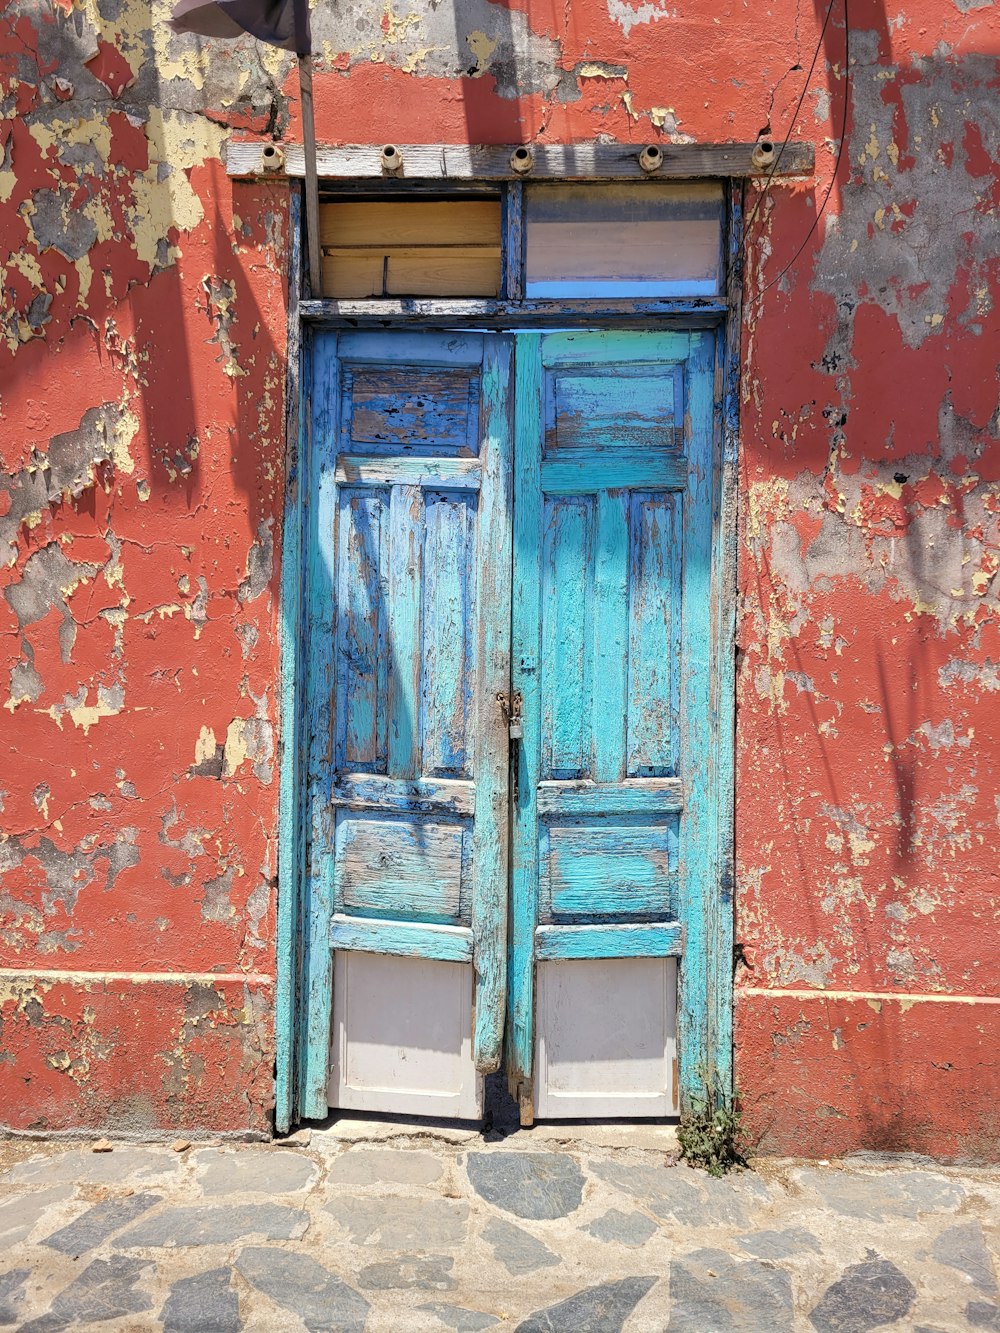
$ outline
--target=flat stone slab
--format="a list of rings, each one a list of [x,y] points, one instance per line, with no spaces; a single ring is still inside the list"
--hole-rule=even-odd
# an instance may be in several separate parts
[[[759,1258],[772,1261],[790,1258],[796,1255],[809,1252],[818,1254],[822,1252],[822,1245],[818,1238],[804,1227],[795,1227],[783,1230],[766,1230],[738,1237],[740,1247]]]
[[[173,1284],[160,1316],[164,1333],[239,1333],[242,1327],[237,1294],[231,1288],[231,1270],[227,1267],[221,1267],[179,1280]]]
[[[73,1197],[74,1191],[72,1184],[62,1184],[0,1201],[0,1251],[14,1245],[28,1237],[43,1215],[51,1208]]]
[[[202,1191],[207,1197],[244,1193],[262,1193],[270,1196],[297,1193],[310,1187],[318,1177],[319,1168],[311,1158],[295,1151],[276,1149],[269,1151],[210,1149],[194,1153],[194,1161],[199,1172]]]
[[[483,1230],[483,1237],[492,1248],[496,1257],[512,1275],[523,1275],[545,1267],[557,1266],[561,1261],[545,1244],[521,1228],[499,1217],[490,1217]]]
[[[997,1284],[992,1257],[986,1247],[982,1229],[978,1221],[948,1228],[935,1239],[932,1249],[932,1255],[937,1261],[965,1274],[981,1292],[991,1295],[997,1292]]]
[[[770,1333],[784,1333],[794,1328],[794,1303],[790,1278],[784,1271],[756,1260],[740,1261],[718,1249],[704,1249],[675,1260],[670,1268],[670,1333],[729,1333],[738,1330],[766,1330]]]
[[[881,1222],[892,1217],[916,1218],[925,1213],[948,1212],[959,1206],[965,1197],[963,1188],[955,1181],[928,1171],[888,1171],[875,1174],[866,1174],[834,1168],[803,1167],[793,1174],[799,1184],[813,1190],[827,1207],[844,1216]]]
[[[300,1239],[309,1226],[309,1215],[301,1209],[276,1204],[226,1204],[171,1207],[134,1225],[114,1242],[116,1249],[176,1247],[189,1247],[231,1243],[244,1237],[259,1236],[269,1239]]]
[[[435,1290],[453,1290],[457,1284],[451,1274],[454,1262],[450,1257],[438,1256],[433,1258],[407,1257],[368,1265],[361,1270],[358,1277],[358,1284],[362,1289],[373,1290],[430,1289]]]
[[[84,1213],[66,1226],[43,1239],[42,1244],[61,1253],[73,1255],[81,1255],[95,1248],[161,1201],[161,1196],[154,1194],[138,1194],[130,1196],[103,1201],[94,1205]]]
[[[501,1151],[470,1153],[467,1160],[467,1171],[474,1189],[488,1202],[523,1219],[550,1220],[566,1216],[580,1206],[585,1178],[580,1168],[571,1156],[555,1153]]]
[[[332,1330],[342,1333],[363,1333],[370,1305],[358,1292],[309,1256],[272,1248],[249,1247],[242,1250],[235,1265],[245,1279],[276,1303],[298,1315],[310,1333]]]
[[[53,1299],[48,1313],[22,1326],[19,1333],[47,1333],[76,1323],[84,1327],[113,1319],[120,1319],[152,1309],[153,1302],[149,1294],[136,1286],[140,1278],[152,1266],[150,1262],[123,1255],[114,1255],[109,1260],[95,1259],[76,1278],[73,1282]]]
[[[996,1305],[991,1302],[975,1301],[968,1303],[965,1310],[965,1317],[971,1328],[988,1330],[992,1333],[1000,1333],[1000,1306]]]
[[[0,1176],[0,1183],[43,1185],[72,1184],[116,1184],[137,1180],[145,1184],[154,1179],[175,1177],[178,1173],[179,1160],[177,1155],[165,1149],[122,1147],[106,1153],[95,1153],[85,1150],[71,1150],[30,1159],[19,1163]]]
[[[770,1192],[760,1179],[747,1171],[720,1180],[681,1164],[662,1168],[609,1161],[594,1161],[590,1166],[598,1177],[633,1197],[645,1199],[656,1216],[673,1219],[684,1226],[722,1225],[745,1227],[763,1206],[771,1202]]]
[[[588,1288],[556,1304],[537,1311],[517,1326],[517,1333],[620,1333],[625,1321],[643,1298],[656,1283],[657,1278],[644,1276],[627,1278]],[[707,1333],[704,1327],[699,1333]]]
[[[594,1220],[586,1229],[595,1238],[609,1244],[616,1244],[634,1248],[645,1244],[657,1231],[656,1224],[644,1214],[639,1212],[624,1213],[616,1209],[611,1209],[602,1216]]]
[[[847,1268],[840,1279],[829,1287],[808,1318],[818,1333],[861,1333],[900,1321],[908,1314],[916,1296],[916,1288],[894,1263],[881,1258],[874,1258]]]
[[[417,1307],[420,1311],[430,1313],[449,1329],[457,1333],[477,1333],[500,1322],[496,1317],[464,1307],[442,1303],[429,1303]]]
[[[467,1236],[469,1205],[461,1200],[396,1197],[362,1198],[345,1197],[332,1200],[324,1210],[349,1232],[354,1243],[375,1246],[387,1250],[423,1252],[430,1250],[450,1250],[462,1244]]]
[[[15,1268],[0,1275],[0,1325],[16,1324],[20,1317],[20,1310],[26,1282],[31,1275],[31,1268]]]
[[[331,1161],[327,1171],[327,1182],[339,1185],[364,1186],[377,1183],[422,1186],[430,1185],[439,1180],[443,1172],[442,1164],[430,1152],[383,1149],[369,1151],[358,1149],[347,1152]]]

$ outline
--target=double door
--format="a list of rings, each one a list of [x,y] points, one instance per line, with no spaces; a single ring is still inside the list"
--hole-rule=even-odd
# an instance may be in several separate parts
[[[301,1001],[301,1113],[319,1117],[329,1107],[473,1118],[482,1113],[483,1075],[503,1067],[525,1118],[672,1115],[709,1069],[727,1066],[726,975],[713,926],[726,900],[719,832],[726,737],[720,740],[716,663],[721,645],[714,332],[413,333],[325,332],[313,341],[308,530],[308,884]]]

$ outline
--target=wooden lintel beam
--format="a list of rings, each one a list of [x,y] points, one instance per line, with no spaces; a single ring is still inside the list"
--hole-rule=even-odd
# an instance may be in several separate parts
[[[563,181],[748,177],[770,175],[780,145],[772,145],[770,153],[760,151],[758,143],[681,144],[659,143],[659,166],[649,173],[640,166],[641,144],[616,144],[542,145],[531,148],[530,171],[515,170],[511,163],[513,146],[397,145],[394,159],[402,165],[391,173],[386,169],[381,145],[317,146],[317,164],[320,180],[383,180],[498,181],[507,179]],[[289,143],[275,153],[274,146],[259,142],[229,142],[226,167],[230,177],[305,176],[303,146]],[[815,169],[815,151],[812,142],[792,141],[784,146],[775,176],[810,176]]]

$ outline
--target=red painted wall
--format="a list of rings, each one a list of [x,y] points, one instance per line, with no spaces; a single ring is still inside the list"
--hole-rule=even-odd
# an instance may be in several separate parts
[[[557,10],[530,2],[427,7],[350,1],[316,11],[318,137],[331,142],[752,141],[763,128],[816,143],[817,178],[749,192],[742,414],[736,929],[748,962],[737,973],[737,1071],[747,1112],[766,1149],[826,1156],[864,1146],[973,1157],[998,1157],[997,738],[1000,463],[997,390],[998,18],[986,0],[850,3],[849,53],[842,0],[812,6],[663,5],[657,0],[588,0]],[[231,184],[220,159],[230,130],[298,139],[297,83],[288,57],[242,41],[229,47],[171,35],[144,4],[59,3],[0,8],[0,94],[10,118],[0,128],[0,236],[4,237],[0,421],[0,1118],[13,1128],[267,1131],[272,1097],[278,614],[286,320],[287,192],[282,183]],[[817,45],[812,83],[795,110]]]

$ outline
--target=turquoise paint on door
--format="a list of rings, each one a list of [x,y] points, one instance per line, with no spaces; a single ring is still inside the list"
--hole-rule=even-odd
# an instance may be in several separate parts
[[[726,1075],[728,978],[720,964],[718,804],[721,799],[712,677],[718,653],[718,469],[713,399],[715,338],[712,333],[409,334],[365,332],[320,335],[315,341],[309,554],[309,873],[300,1095],[301,1114],[325,1116],[333,1032],[334,1096],[352,1097],[351,1070],[370,1069],[355,1105],[434,1112],[430,1092],[416,1096],[397,1068],[444,1059],[466,1023],[471,1037],[456,1066],[482,1073],[499,1067],[505,1021],[507,1075],[527,1114],[665,1114],[678,1104],[674,1054],[679,1048],[683,1097],[691,1095],[708,1060]],[[523,734],[508,774],[507,693],[523,699]],[[508,887],[508,776],[516,777],[510,823],[512,866]],[[584,1040],[579,1031],[588,996],[598,1004]],[[635,1094],[614,1099],[607,1091],[632,1080]],[[341,960],[335,997],[332,956]]]
[[[326,1116],[331,1058],[342,1103],[438,1114],[471,1114],[478,1107],[480,1074],[499,1067],[505,1006],[507,903],[507,751],[496,698],[509,684],[511,449],[508,404],[511,340],[500,335],[340,333],[315,340],[309,578],[309,934],[305,964],[306,1024],[300,1066],[303,1115]],[[414,1043],[428,1054],[429,1072],[381,1057],[376,1047],[409,1051]],[[462,1031],[455,1014],[413,1015],[422,1006],[475,1012],[474,1031]],[[341,959],[341,993],[335,993],[333,954]],[[398,959],[389,971],[375,960]]]
[[[513,685],[523,698],[524,737],[513,819],[511,937],[508,996],[508,1076],[527,1115],[635,1115],[672,1113],[682,1100],[674,1071],[677,1048],[686,1100],[697,1089],[711,1052],[709,988],[719,985],[718,940],[705,925],[719,893],[717,729],[713,724],[713,661],[717,646],[712,612],[718,478],[714,402],[714,336],[710,333],[570,332],[523,335],[518,341],[515,470]],[[670,958],[679,960],[678,1038],[669,1030],[660,996],[676,983],[672,964],[638,961]],[[643,980],[625,1003],[617,992],[642,973]],[[631,974],[610,960],[633,960]]]

